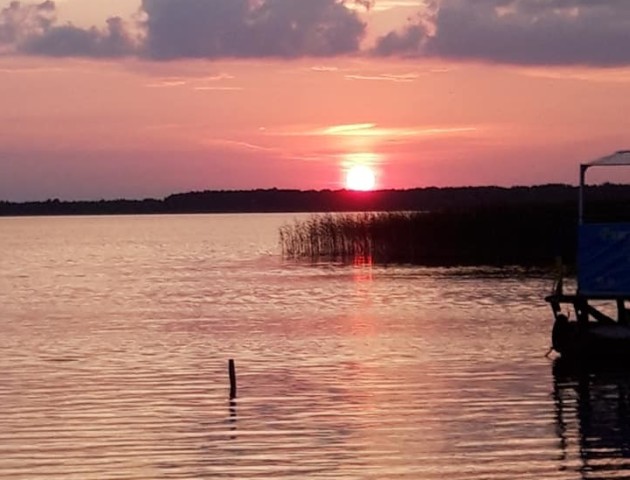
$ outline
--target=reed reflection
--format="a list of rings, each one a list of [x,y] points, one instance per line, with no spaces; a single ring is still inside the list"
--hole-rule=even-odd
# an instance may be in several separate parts
[[[555,401],[557,433],[562,451],[563,469],[576,465],[581,477],[591,479],[630,478],[630,371],[622,368],[579,366],[557,359],[553,365],[554,388],[553,392]]]

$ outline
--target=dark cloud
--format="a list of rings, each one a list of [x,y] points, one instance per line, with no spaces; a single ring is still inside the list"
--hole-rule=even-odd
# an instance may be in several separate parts
[[[419,55],[423,53],[422,51],[428,37],[426,29],[419,25],[410,25],[401,31],[393,31],[384,36],[379,39],[375,48],[375,53],[382,56],[403,55]]]
[[[630,65],[630,0],[442,0],[430,15],[421,17],[399,32],[392,32],[378,39],[374,52],[381,55],[428,56],[462,59],[474,59],[517,64],[535,64],[558,65],[581,64],[600,66]]]
[[[36,4],[14,1],[0,12],[0,51],[53,56],[113,57],[132,55],[159,60],[187,58],[279,58],[320,57],[359,53],[366,26],[357,9],[369,9],[375,0],[142,0],[141,19],[128,24],[119,18],[110,18],[103,28],[81,28],[71,24],[60,25],[56,19],[56,7],[53,1],[47,0]],[[424,0],[422,11],[401,30],[391,32],[378,39],[372,53],[382,56],[431,57],[467,59],[516,64],[561,65],[580,64],[598,66],[630,65],[630,0]]]
[[[365,25],[354,10],[350,9],[344,1],[335,0],[143,0],[142,8],[146,13],[146,52],[149,57],[161,59],[182,58],[254,57],[272,57],[329,56],[357,52],[365,30]],[[368,5],[370,2],[356,2]]]
[[[0,12],[0,43],[18,53],[52,56],[69,56],[114,57],[132,54],[136,51],[136,42],[123,20],[116,17],[108,19],[104,29],[98,29],[94,27],[87,29],[80,28],[71,24],[57,25],[56,18],[56,6],[54,2],[48,0],[38,4],[25,4],[15,1]]]
[[[117,57],[135,53],[136,43],[128,31],[122,19],[114,17],[107,20],[107,28],[100,30],[95,28],[85,29],[79,28],[72,25],[56,26],[49,28],[39,35],[29,37],[19,45],[19,52],[24,53],[52,56]]]
[[[4,51],[53,56],[113,57],[134,54],[156,59],[201,58],[221,58],[331,56],[358,52],[366,27],[353,6],[369,9],[373,0],[142,0],[142,21],[130,26],[118,18],[110,18],[104,28],[81,28],[71,24],[59,25],[56,21],[56,7],[53,1],[48,0],[38,4],[32,4],[15,1],[0,12],[0,44]],[[142,40],[133,32],[142,31]]]
[[[55,4],[51,1],[45,1],[39,4],[34,4],[24,5],[17,1],[12,1],[9,6],[0,10],[0,44],[13,44],[18,43],[29,37],[40,35],[48,29],[56,20]]]

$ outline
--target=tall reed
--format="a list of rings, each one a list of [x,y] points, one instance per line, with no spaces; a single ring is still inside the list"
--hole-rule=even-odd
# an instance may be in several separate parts
[[[401,212],[315,215],[280,228],[280,239],[283,255],[288,258],[330,261],[351,262],[359,257],[368,258],[373,262],[382,264],[455,265],[524,265],[528,266],[549,264],[556,256],[563,256],[565,262],[573,262],[575,258],[575,235],[576,229],[574,212],[563,208],[526,207],[522,208],[500,208],[442,212]]]

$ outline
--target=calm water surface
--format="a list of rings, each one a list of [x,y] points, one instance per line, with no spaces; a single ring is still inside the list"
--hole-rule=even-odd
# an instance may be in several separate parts
[[[624,373],[574,373],[544,357],[549,345],[550,315],[541,299],[550,287],[550,279],[511,271],[296,264],[282,261],[278,251],[278,227],[294,218],[285,214],[79,218],[0,218],[0,479],[303,479],[533,479],[630,478],[630,381]],[[227,359],[236,359],[239,391],[235,402],[228,399]]]

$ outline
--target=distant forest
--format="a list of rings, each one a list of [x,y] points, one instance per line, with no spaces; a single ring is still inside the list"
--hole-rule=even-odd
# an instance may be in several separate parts
[[[12,202],[0,201],[0,216],[51,215],[98,215],[145,214],[302,212],[413,211],[457,211],[492,208],[507,208],[525,206],[562,206],[566,208],[577,207],[577,187],[557,184],[504,188],[496,187],[421,188],[401,190],[382,190],[367,192],[340,190],[305,191],[273,189],[241,191],[209,191],[174,194],[163,199],[79,201],[61,201],[57,199],[35,202]],[[614,200],[616,214],[630,213],[626,205],[630,204],[630,186],[609,184],[589,186],[587,193],[588,204],[597,206],[607,204]]]

